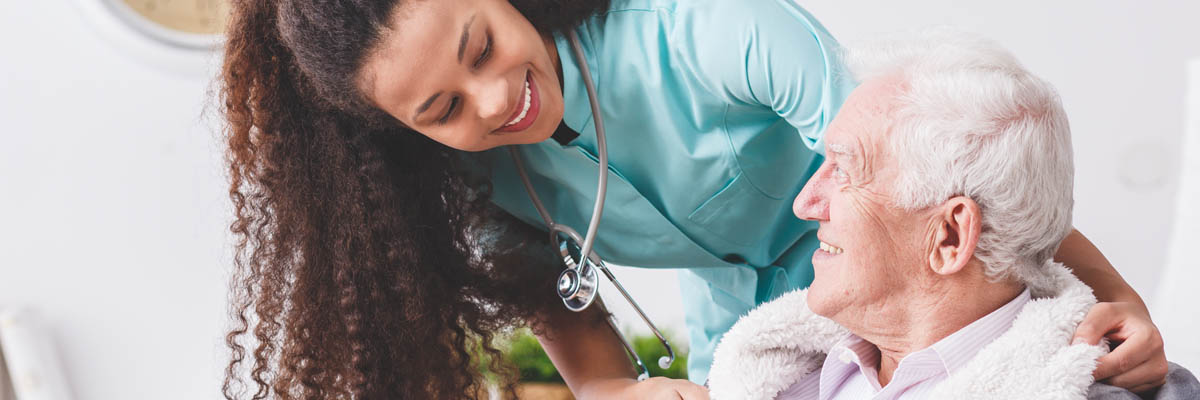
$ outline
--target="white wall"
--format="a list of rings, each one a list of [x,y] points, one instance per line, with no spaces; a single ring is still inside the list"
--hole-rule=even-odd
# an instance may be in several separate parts
[[[151,44],[129,42],[111,26],[84,18],[79,4],[96,0],[0,1],[0,122],[0,261],[0,305],[30,305],[40,311],[58,345],[77,399],[216,399],[225,352],[219,340],[225,325],[224,304],[228,254],[225,231],[228,219],[218,142],[212,129],[201,120],[211,66],[177,70]],[[1152,299],[1171,226],[1183,114],[1183,59],[1200,55],[1200,28],[1194,22],[1200,2],[1062,1],[954,2],[950,1],[866,2],[815,0],[804,3],[837,37],[848,39],[872,33],[935,23],[956,23],[997,39],[1058,87],[1073,121],[1077,159],[1077,226],[1092,238],[1141,293]],[[619,270],[619,274],[659,324],[682,334],[677,285],[671,271]],[[623,313],[632,328],[640,325]]]
[[[1196,310],[1196,304],[1200,302],[1200,296],[1195,289],[1196,282],[1200,282],[1200,264],[1196,260],[1195,252],[1196,244],[1200,242],[1200,211],[1197,207],[1200,202],[1200,57],[1190,62],[1188,85],[1187,131],[1180,147],[1184,156],[1179,185],[1179,193],[1175,206],[1176,219],[1167,254],[1167,262],[1156,299],[1155,315],[1161,319],[1159,325],[1163,334],[1168,354],[1175,362],[1192,367],[1200,366],[1200,343],[1194,339],[1200,330],[1200,314]]]
[[[0,213],[0,306],[26,305],[40,312],[58,346],[76,399],[209,399],[217,397],[223,348],[220,341],[224,318],[227,208],[218,150],[213,132],[200,122],[208,84],[204,59],[195,68],[171,69],[172,58],[155,44],[113,31],[115,21],[83,18],[86,1],[51,0],[47,1],[0,1],[0,38],[3,57],[0,67]]]

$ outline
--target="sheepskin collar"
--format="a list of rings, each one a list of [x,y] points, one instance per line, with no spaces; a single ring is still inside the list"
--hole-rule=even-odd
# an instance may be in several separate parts
[[[985,399],[1041,398],[1048,399],[1084,399],[1093,380],[1091,374],[1096,366],[1096,359],[1107,351],[1105,346],[1069,345],[1075,329],[1096,301],[1091,290],[1059,263],[1046,262],[1047,278],[1031,288],[1033,299],[1022,308],[1010,329],[984,348],[965,365],[936,387],[930,398]],[[771,399],[809,373],[818,373],[828,349],[850,332],[828,319],[814,314],[806,305],[806,290],[797,290],[760,306],[741,318],[722,339],[715,352],[708,383],[712,399]]]

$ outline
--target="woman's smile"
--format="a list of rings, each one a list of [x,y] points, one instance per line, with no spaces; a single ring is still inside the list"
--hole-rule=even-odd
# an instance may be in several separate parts
[[[520,96],[515,104],[514,111],[507,123],[495,132],[497,133],[515,132],[524,130],[531,126],[536,120],[540,106],[538,89],[532,74],[527,72],[522,90],[519,91]]]

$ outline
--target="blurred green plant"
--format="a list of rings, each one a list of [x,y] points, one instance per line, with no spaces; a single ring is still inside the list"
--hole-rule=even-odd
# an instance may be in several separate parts
[[[556,369],[536,338],[527,329],[517,333],[508,344],[505,354],[507,361],[516,366],[519,372],[521,382],[540,382],[563,383],[563,379]]]
[[[520,382],[564,383],[563,379],[554,366],[536,338],[528,329],[520,329],[498,340],[497,348],[501,349],[506,360],[518,369]],[[687,354],[682,352],[677,352],[677,357],[671,367],[665,370],[658,367],[657,360],[668,353],[653,335],[639,335],[632,338],[634,348],[646,365],[651,376],[662,376],[674,379],[687,379]],[[495,379],[494,375],[485,368],[489,358],[480,350],[476,354],[477,365],[481,368],[481,372],[490,379]]]
[[[658,362],[659,358],[667,355],[667,351],[655,336],[651,335],[642,335],[632,338],[632,344],[635,352],[639,355],[649,371],[650,376],[662,376],[674,379],[687,379],[687,355],[680,352],[676,347],[676,358],[669,368],[665,370],[659,367]]]

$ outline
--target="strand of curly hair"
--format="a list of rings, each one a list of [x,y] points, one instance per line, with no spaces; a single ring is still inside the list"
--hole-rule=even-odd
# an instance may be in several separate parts
[[[488,354],[485,367],[502,376],[501,389],[513,397],[513,372],[490,343],[497,333],[514,326],[544,322],[562,309],[552,291],[556,258],[545,243],[545,234],[518,222],[489,205],[487,186],[467,180],[459,154],[397,124],[382,124],[329,98],[320,88],[328,85],[306,72],[280,32],[280,10],[301,6],[301,0],[236,0],[226,46],[221,86],[234,221],[230,227],[236,238],[230,309],[235,324],[226,337],[231,354],[222,391],[226,399],[364,399],[465,398],[477,396],[484,382],[475,352]],[[562,29],[606,6],[606,2],[552,2],[552,8],[531,0],[515,5],[541,29]],[[325,15],[320,7],[394,8],[396,1],[347,0],[339,2],[307,2],[312,15]],[[539,17],[527,10],[547,13]]]

